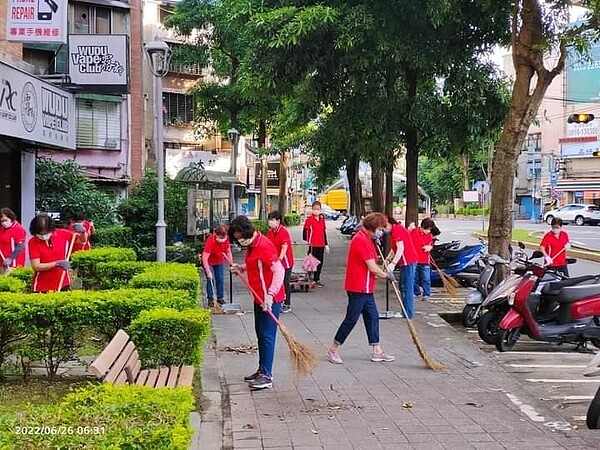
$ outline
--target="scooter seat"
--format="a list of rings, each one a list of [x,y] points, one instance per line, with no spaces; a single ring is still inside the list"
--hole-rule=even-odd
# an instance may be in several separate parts
[[[558,295],[563,288],[568,287],[579,285],[583,283],[588,284],[596,284],[600,281],[600,277],[593,275],[584,275],[586,276],[575,277],[563,280],[551,282],[543,286],[541,290],[542,295],[547,296],[549,295],[552,296]],[[597,280],[597,281],[589,283],[593,280]],[[544,281],[543,277],[541,281]]]
[[[576,301],[584,298],[596,296],[600,296],[600,284],[585,284],[585,285],[566,287],[561,290],[558,295],[558,302],[561,304],[565,304],[572,303]]]
[[[440,254],[440,258],[449,261],[454,260],[466,253],[467,253],[476,248],[480,248],[480,245],[468,245],[455,250],[445,250]]]

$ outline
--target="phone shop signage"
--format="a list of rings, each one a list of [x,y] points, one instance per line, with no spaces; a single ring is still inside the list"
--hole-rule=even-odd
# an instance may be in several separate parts
[[[126,93],[128,84],[128,48],[126,35],[69,35],[69,74],[72,82],[79,85],[93,86],[104,92]]]
[[[10,136],[33,142],[39,145],[45,145],[62,148],[75,149],[75,100],[74,95],[27,73],[16,69],[0,61],[0,135]]]
[[[67,16],[68,0],[7,0],[7,23],[6,32],[8,41],[31,42],[42,42],[46,43],[50,42],[67,43]]]

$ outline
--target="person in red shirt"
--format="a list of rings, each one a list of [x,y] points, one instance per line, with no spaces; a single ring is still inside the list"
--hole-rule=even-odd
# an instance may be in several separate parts
[[[214,233],[210,234],[205,243],[201,256],[202,264],[205,272],[207,300],[208,306],[212,308],[214,304],[213,282],[216,289],[217,302],[222,305],[224,302],[224,272],[225,258],[230,261],[232,260],[231,248],[227,233],[227,226],[220,225],[215,228]]]
[[[2,208],[0,211],[0,257],[2,265],[2,270],[6,271],[16,267],[23,267],[25,263],[26,232],[22,225],[17,220],[15,213],[9,208]]]
[[[324,254],[330,252],[326,231],[326,220],[324,216],[321,212],[321,204],[318,200],[312,203],[311,214],[305,221],[303,229],[303,240],[307,241],[309,246],[308,253],[317,258],[320,262],[314,274],[314,280],[318,287],[324,287],[324,284],[320,280],[320,278],[324,261]]]
[[[291,286],[290,282],[292,270],[294,263],[294,258],[291,237],[289,231],[285,228],[283,217],[279,211],[274,211],[268,214],[268,225],[269,229],[266,236],[274,244],[280,260],[285,271],[284,281],[283,283],[285,291],[285,300],[281,310],[282,313],[288,313],[292,311],[291,304]]]
[[[551,230],[544,235],[540,244],[540,250],[544,256],[546,265],[547,266],[563,274],[568,277],[567,254],[566,256],[567,250],[571,247],[569,235],[561,228],[563,224],[562,219],[556,217],[551,220]]]
[[[379,333],[379,313],[375,302],[374,291],[376,278],[388,278],[388,273],[377,265],[378,255],[374,240],[382,236],[386,218],[380,213],[370,213],[364,218],[362,227],[351,240],[349,248],[344,288],[347,292],[348,300],[346,315],[335,336],[333,343],[327,352],[327,357],[330,362],[336,364],[343,363],[338,349],[345,341],[355,326],[360,316],[363,316],[369,344],[372,348],[371,362],[393,362],[396,358],[386,354],[380,346]]]
[[[414,295],[416,297],[422,296],[422,300],[429,300],[431,295],[431,276],[430,253],[433,248],[433,241],[432,230],[435,225],[431,218],[424,218],[421,222],[421,226],[410,231],[410,235],[417,254],[417,263],[415,272]]]
[[[73,247],[73,253],[80,251],[86,251],[91,249],[91,236],[95,230],[93,222],[87,220],[84,213],[81,211],[77,211],[74,216],[73,221],[68,228],[69,231],[81,234],[85,236],[85,241],[83,242],[76,241]]]
[[[414,315],[414,282],[416,266],[418,259],[417,253],[414,246],[408,229],[398,222],[392,217],[386,218],[385,226],[391,237],[391,249],[386,259],[388,261],[387,270],[393,272],[398,267],[400,271],[400,278],[399,283],[403,304],[408,318],[412,319]]]
[[[273,384],[273,367],[277,329],[277,325],[269,313],[270,312],[278,318],[285,295],[283,284],[285,272],[274,244],[267,238],[255,230],[249,219],[245,216],[238,216],[232,220],[228,231],[230,239],[246,249],[245,262],[241,265],[235,264],[231,266],[232,271],[247,272],[248,281],[253,290],[255,330],[258,342],[259,364],[258,370],[254,373],[245,377],[244,380],[248,382],[251,389],[256,390],[271,388]]]
[[[45,213],[40,213],[30,222],[30,232],[32,236],[28,242],[29,255],[34,273],[32,284],[32,292],[40,293],[69,290],[70,284],[70,277],[68,272],[71,267],[69,259],[73,241],[83,242],[86,237],[81,234],[71,232],[65,229],[55,229],[53,220]]]

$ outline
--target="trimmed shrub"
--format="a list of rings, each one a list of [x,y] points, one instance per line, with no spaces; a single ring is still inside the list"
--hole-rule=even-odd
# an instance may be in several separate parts
[[[11,270],[9,274],[9,278],[16,278],[24,282],[27,287],[28,292],[30,290],[34,273],[33,269],[30,267],[20,267]]]
[[[0,448],[45,449],[67,449],[83,448],[92,450],[115,449],[155,449],[188,450],[193,433],[189,420],[189,414],[194,408],[194,398],[190,387],[164,388],[157,389],[142,386],[102,384],[89,386],[67,395],[58,405],[31,406],[24,413],[0,415],[0,428],[13,431],[9,433],[0,433]],[[43,426],[43,433],[19,433],[14,430],[35,430]]]
[[[96,229],[91,238],[92,245],[96,247],[133,247],[132,231],[130,227],[116,226],[111,227]]]
[[[298,214],[294,213],[290,213],[292,214],[286,214],[284,217],[285,224],[289,226],[296,226],[301,224],[302,216]]]
[[[252,220],[251,222],[254,227],[256,231],[260,231],[261,233],[266,234],[268,230],[268,225],[267,221],[263,220]]]
[[[190,264],[185,265],[176,263],[155,263],[148,267],[144,272],[137,275],[132,278],[129,285],[134,288],[174,289],[187,290],[192,300],[196,302],[196,307],[199,303],[199,276],[197,268]]]
[[[101,290],[118,289],[127,285],[134,276],[141,273],[149,267],[152,263],[141,261],[115,261],[111,262],[99,262],[96,266],[92,276],[83,281],[87,285]]]
[[[17,293],[22,292],[27,292],[31,279],[28,284],[24,281],[16,277],[9,277],[3,276],[5,277],[0,277],[0,292],[13,292]]]
[[[195,309],[180,311],[167,308],[157,308],[141,312],[138,317],[131,322],[128,331],[139,352],[140,358],[144,367],[156,368],[166,366],[178,366],[188,364],[197,365],[201,362],[202,345],[211,331],[210,311]]]
[[[96,266],[99,262],[118,261],[136,261],[136,255],[134,249],[125,248],[106,247],[77,252],[72,255],[73,268],[77,270],[78,277],[84,281],[84,285],[87,287],[87,283],[91,283],[90,286],[96,285],[99,281],[95,278]]]
[[[15,352],[17,346],[26,336],[26,328],[23,318],[23,313],[21,303],[14,297],[4,295],[0,304],[0,377],[1,379],[3,365],[7,357]]]

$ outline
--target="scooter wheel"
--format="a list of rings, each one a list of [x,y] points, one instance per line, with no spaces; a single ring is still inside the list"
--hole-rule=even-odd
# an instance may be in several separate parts
[[[589,429],[600,429],[600,389],[599,387],[588,409],[586,417],[586,424]]]
[[[465,305],[461,314],[461,321],[464,327],[468,328],[473,327],[476,325],[478,317],[477,316],[478,306],[474,305]]]
[[[591,342],[595,347],[600,349],[600,339],[590,339]]]
[[[499,352],[505,352],[511,350],[514,346],[518,340],[520,336],[520,328],[514,328],[507,330],[499,329],[496,339],[495,345]]]
[[[495,345],[499,329],[499,324],[503,315],[498,311],[488,311],[479,318],[477,323],[478,333],[481,339],[488,344]]]

